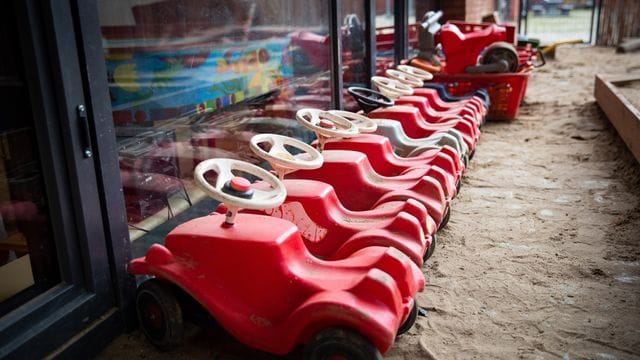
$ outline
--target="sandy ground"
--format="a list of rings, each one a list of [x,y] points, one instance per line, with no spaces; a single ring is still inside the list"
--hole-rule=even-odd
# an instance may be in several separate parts
[[[465,179],[461,194],[454,202],[452,218],[447,229],[442,232],[436,253],[424,269],[427,285],[418,298],[425,311],[411,331],[399,338],[385,359],[443,359],[464,358],[493,359],[533,358],[594,359],[640,359],[640,168],[593,99],[594,74],[640,72],[640,54],[618,55],[610,48],[559,48],[556,59],[534,73],[517,122],[488,122]],[[268,359],[274,357],[247,349],[219,330],[192,328],[186,346],[172,353],[160,353],[147,343],[139,331],[121,336],[100,355],[100,359],[122,358],[187,359]],[[296,352],[287,358],[296,359],[301,355]]]

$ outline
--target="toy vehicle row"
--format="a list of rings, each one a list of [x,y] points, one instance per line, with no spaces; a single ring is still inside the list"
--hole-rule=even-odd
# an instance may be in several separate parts
[[[468,156],[476,144],[485,104],[477,98],[441,102],[441,111],[458,112],[467,118],[442,123],[432,138],[406,138],[407,123],[428,120],[415,117],[420,107],[410,107],[411,120],[396,121],[343,112],[302,109],[297,113],[297,120],[317,133],[315,147],[276,135],[261,134],[251,139],[252,150],[263,153],[278,177],[250,164],[230,159],[212,159],[199,162],[194,177],[205,193],[224,204],[217,213],[191,220],[175,228],[166,238],[164,244],[154,244],[143,257],[132,260],[128,269],[130,274],[151,277],[139,286],[136,303],[142,329],[151,342],[164,349],[178,345],[183,334],[182,303],[184,297],[192,298],[232,335],[248,346],[275,354],[284,354],[305,343],[305,357],[310,359],[334,356],[359,359],[379,358],[393,343],[395,336],[411,327],[417,315],[416,293],[424,287],[424,279],[419,267],[432,252],[437,227],[446,224],[451,200],[456,196]],[[404,143],[395,147],[383,133],[396,134],[391,138]],[[238,173],[249,175],[259,180],[252,183]],[[456,129],[454,123],[473,125]]]

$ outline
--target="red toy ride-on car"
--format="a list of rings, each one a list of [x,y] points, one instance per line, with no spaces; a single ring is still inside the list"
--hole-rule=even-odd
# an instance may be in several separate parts
[[[140,323],[147,338],[160,348],[169,348],[179,343],[183,333],[182,309],[178,294],[191,296],[222,326],[240,341],[251,347],[276,354],[286,354],[299,344],[306,344],[305,359],[341,358],[358,359],[380,359],[393,343],[399,328],[416,313],[414,295],[424,287],[424,278],[419,268],[402,253],[392,248],[378,247],[365,248],[342,261],[321,261],[309,253],[301,239],[297,228],[291,222],[274,217],[237,213],[238,208],[262,209],[275,207],[282,203],[286,195],[283,184],[269,172],[250,164],[228,159],[210,159],[196,166],[195,179],[204,191],[215,199],[226,203],[229,210],[226,215],[216,214],[194,219],[178,226],[166,237],[164,245],[153,244],[144,257],[132,260],[127,269],[133,275],[154,276],[138,287],[136,302]],[[253,175],[272,185],[269,190],[254,189],[248,180],[235,176],[232,171]],[[204,176],[212,171],[218,174],[214,186]]]
[[[358,211],[367,210],[389,201],[405,200],[412,198],[419,201],[427,208],[429,215],[439,227],[445,226],[448,219],[450,202],[446,197],[441,184],[434,177],[424,176],[418,179],[409,174],[405,174],[398,176],[382,176],[373,169],[366,154],[357,151],[341,150],[327,150],[322,152],[324,159],[323,166],[317,169],[293,171],[289,176],[298,179],[308,179],[327,182],[333,186],[341,201],[349,209]],[[343,117],[317,109],[300,109],[296,115],[297,120],[306,127],[315,132],[318,138],[318,148],[322,149],[329,139],[343,137],[351,137],[357,135],[358,130],[356,125]],[[354,132],[346,131],[352,127],[356,128]]]
[[[426,208],[420,203],[414,200],[390,202],[366,211],[350,211],[343,206],[332,186],[320,181],[283,179],[286,173],[297,170],[319,168],[322,164],[322,155],[313,147],[296,139],[274,134],[257,134],[250,141],[252,152],[267,161],[282,181],[287,191],[287,197],[282,205],[271,209],[255,210],[242,210],[247,212],[278,217],[291,221],[296,225],[307,248],[314,256],[327,260],[337,260],[346,258],[365,247],[376,246],[389,246],[400,250],[420,267],[432,251],[431,246],[436,229],[435,222],[429,218]],[[259,189],[270,186],[266,183],[260,182],[253,185]],[[223,203],[216,211],[226,211],[226,207]]]

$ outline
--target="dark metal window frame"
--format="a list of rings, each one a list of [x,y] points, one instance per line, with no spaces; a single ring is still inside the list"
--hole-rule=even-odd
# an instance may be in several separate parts
[[[394,0],[394,54],[395,64],[397,65],[401,63],[401,61],[408,58],[408,0]]]
[[[343,109],[343,92],[342,94],[343,82],[342,57],[341,50],[341,21],[340,17],[341,13],[341,0],[330,0],[328,3],[329,24],[330,36],[330,63],[332,99],[332,108],[337,109]]]
[[[330,0],[329,5],[330,28],[331,44],[331,72],[332,104],[333,108],[342,109],[344,101],[342,88],[343,86],[343,76],[341,50],[341,20],[339,17],[341,13],[341,0]],[[366,47],[365,62],[365,68],[367,72],[366,86],[371,87],[371,77],[376,75],[376,59],[377,55],[376,38],[376,5],[375,0],[364,0],[365,26],[365,43]],[[409,54],[408,31],[408,0],[394,0],[394,60],[396,64],[400,64],[402,60],[407,59]]]
[[[376,59],[377,55],[376,34],[376,5],[375,0],[365,0],[365,20],[366,24],[365,33],[366,53],[365,58],[365,67],[367,70],[366,87],[372,88],[371,77],[376,76]]]
[[[121,312],[116,310],[115,287],[119,288],[117,271],[113,271],[114,248],[120,253],[127,252],[122,246],[106,243],[104,208],[115,198],[105,198],[113,193],[113,187],[100,180],[96,168],[104,167],[102,160],[113,156],[85,158],[82,153],[83,147],[76,107],[90,99],[99,99],[93,94],[87,98],[84,87],[87,77],[78,49],[75,35],[79,8],[70,2],[54,0],[42,1],[30,0],[24,1],[14,0],[14,4],[25,65],[39,150],[46,190],[47,200],[62,282],[0,318],[0,358],[40,358],[50,354],[65,355],[92,354],[124,328]],[[97,141],[95,149],[99,156],[104,146]]]

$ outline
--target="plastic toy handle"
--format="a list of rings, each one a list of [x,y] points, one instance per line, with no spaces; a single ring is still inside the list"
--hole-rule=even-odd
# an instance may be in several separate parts
[[[545,65],[546,64],[546,60],[543,52],[539,49],[537,49],[536,52],[537,57],[539,57],[539,60],[533,64],[534,69],[535,68],[539,68]]]
[[[278,175],[281,181],[286,174],[299,169],[316,169],[322,166],[323,160],[322,156],[319,151],[307,144],[299,140],[290,137],[274,134],[257,134],[250,139],[250,148],[255,154],[269,163]],[[284,146],[287,145],[303,152],[302,154],[294,155]],[[267,151],[263,150],[259,145],[264,143],[269,143],[272,147]]]
[[[196,182],[205,193],[214,199],[227,205],[233,214],[226,213],[228,217],[234,217],[237,210],[243,208],[256,210],[269,209],[279,206],[286,199],[286,191],[283,183],[271,173],[255,165],[238,160],[222,158],[203,160],[195,167],[194,176]],[[257,188],[252,189],[253,195],[249,198],[237,196],[230,192],[223,190],[230,181],[237,176],[233,172],[234,170],[252,175],[267,183],[271,186],[270,190],[257,189]],[[212,171],[218,175],[216,181],[213,185],[205,178],[205,174]]]

